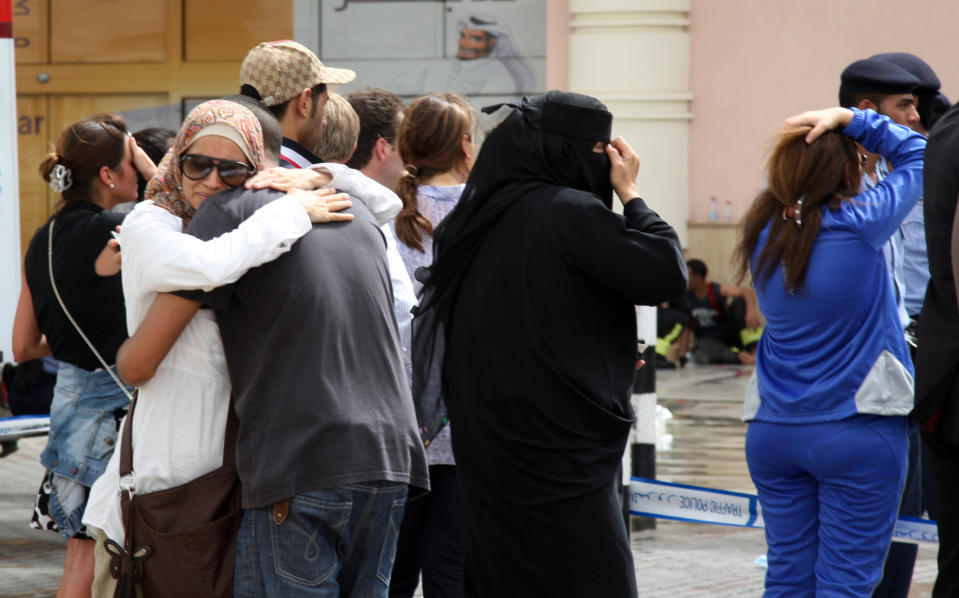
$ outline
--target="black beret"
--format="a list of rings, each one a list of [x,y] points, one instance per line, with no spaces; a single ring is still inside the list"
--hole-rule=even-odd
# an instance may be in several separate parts
[[[919,83],[919,79],[903,68],[888,61],[871,58],[856,61],[847,66],[841,74],[841,89],[855,92],[893,94],[898,93],[910,93],[914,92]]]
[[[951,107],[951,103],[947,96],[941,92],[937,92],[936,96],[933,101],[933,106],[938,110],[944,112]]]
[[[927,91],[934,92],[940,89],[941,83],[934,71],[927,63],[920,58],[912,54],[903,52],[893,52],[874,55],[870,58],[883,60],[894,64],[906,70],[918,79],[919,83],[916,88],[917,91]]]

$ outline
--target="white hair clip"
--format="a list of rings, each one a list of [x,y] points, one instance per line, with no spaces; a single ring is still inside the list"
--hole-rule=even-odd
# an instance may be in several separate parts
[[[802,194],[797,200],[795,205],[784,207],[782,215],[783,220],[793,220],[800,231],[802,230],[802,221],[801,214],[802,206],[807,194]]]
[[[49,184],[52,190],[57,193],[61,193],[71,187],[72,183],[72,174],[70,169],[61,164],[54,165],[54,167],[50,175],[50,179]]]

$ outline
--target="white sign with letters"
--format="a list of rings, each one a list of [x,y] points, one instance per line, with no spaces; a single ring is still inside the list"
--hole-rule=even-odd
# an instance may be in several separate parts
[[[14,62],[14,41],[12,37],[12,11],[11,0],[0,0],[0,282],[0,349],[3,353],[3,361],[12,361],[12,330],[21,279],[20,266],[20,234],[17,139],[16,125],[17,121]]]

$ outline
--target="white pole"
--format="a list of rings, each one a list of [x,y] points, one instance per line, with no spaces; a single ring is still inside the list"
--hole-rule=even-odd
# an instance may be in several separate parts
[[[3,282],[0,286],[0,349],[3,353],[3,360],[12,362],[12,329],[21,280],[19,196],[18,176],[17,132],[16,127],[17,119],[14,63],[14,41],[12,35],[12,0],[0,0],[0,278]]]

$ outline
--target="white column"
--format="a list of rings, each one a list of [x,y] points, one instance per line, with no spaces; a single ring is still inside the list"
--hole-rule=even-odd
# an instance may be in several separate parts
[[[3,282],[0,286],[0,347],[4,361],[13,361],[12,350],[12,328],[21,281],[20,254],[20,230],[18,175],[17,133],[16,128],[17,120],[14,63],[14,43],[11,32],[12,13],[11,0],[0,0],[0,278]]]
[[[641,168],[638,183],[640,194],[677,231],[684,246],[688,243],[689,187],[689,127],[692,116],[690,109],[690,0],[569,0],[570,25],[569,44],[569,90],[596,97],[605,103],[614,115],[613,134],[625,137],[640,156]],[[643,475],[653,475],[649,461],[655,453],[656,394],[644,388],[632,396],[638,420],[623,462],[626,475],[632,470]],[[655,312],[653,308],[639,308],[638,313],[638,335],[650,345],[656,345]],[[632,464],[629,453],[634,449],[648,462]]]
[[[569,90],[598,97],[614,113],[613,134],[626,137],[642,159],[638,187],[646,202],[676,229],[684,246],[688,244],[687,225],[689,210],[689,126],[692,115],[690,111],[690,0],[569,0],[570,18],[569,64]]]

